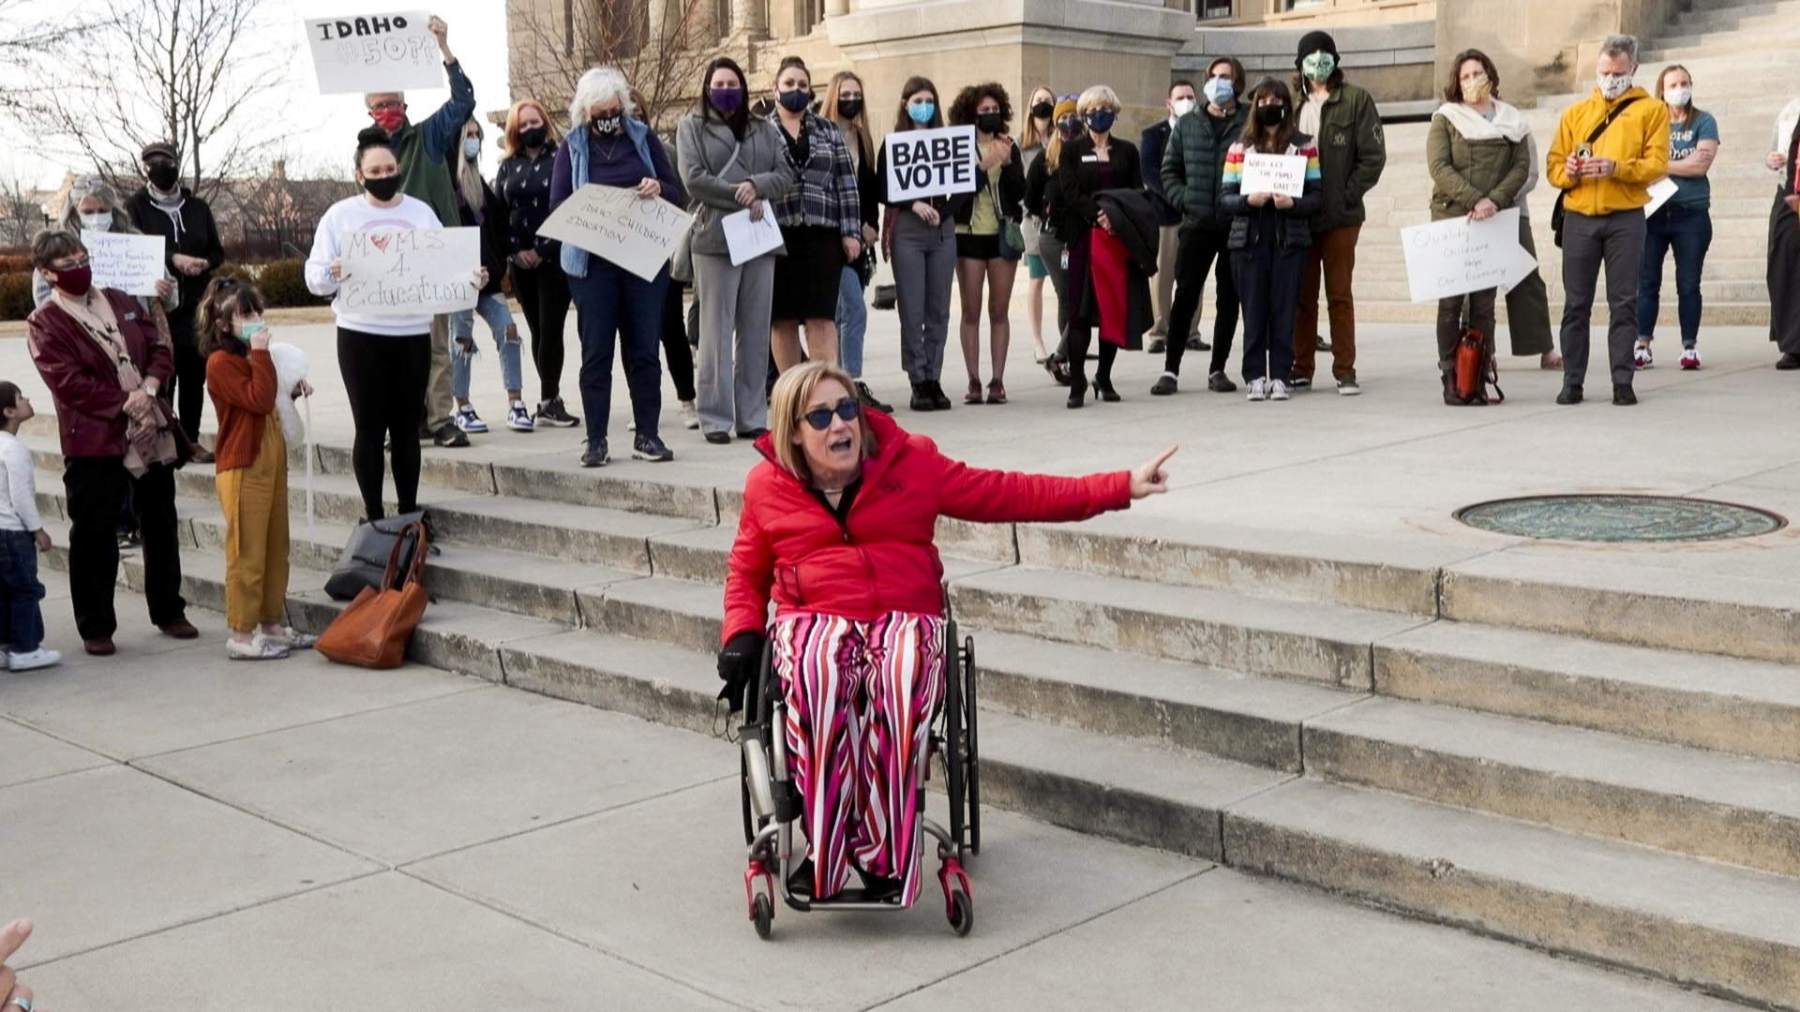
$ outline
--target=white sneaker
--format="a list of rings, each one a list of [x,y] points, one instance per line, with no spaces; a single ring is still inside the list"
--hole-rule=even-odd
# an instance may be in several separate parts
[[[479,418],[472,405],[465,405],[454,412],[452,420],[459,430],[465,433],[477,434],[489,432],[487,424]]]
[[[1635,345],[1633,355],[1635,369],[1647,369],[1653,367],[1653,358],[1650,343],[1641,339]]]
[[[1684,370],[1696,370],[1701,368],[1701,357],[1696,348],[1686,348],[1680,358],[1680,367]]]
[[[7,660],[7,666],[10,671],[20,672],[50,667],[60,663],[63,655],[58,651],[41,647],[33,651],[22,653],[9,653]]]
[[[507,424],[510,429],[521,432],[531,432],[535,430],[535,424],[530,413],[522,401],[514,401],[509,408],[508,413]]]
[[[679,408],[679,414],[684,428],[688,430],[696,430],[701,426],[697,411],[697,404],[693,401],[681,401]]]
[[[233,637],[228,637],[225,646],[228,659],[235,660],[257,661],[283,659],[289,656],[290,648],[282,641],[256,634],[248,641],[241,641]]]
[[[1272,401],[1285,401],[1289,399],[1289,389],[1286,383],[1278,379],[1269,381],[1268,399]]]
[[[1264,401],[1268,395],[1268,382],[1264,379],[1259,378],[1249,381],[1248,385],[1247,400],[1253,402]]]

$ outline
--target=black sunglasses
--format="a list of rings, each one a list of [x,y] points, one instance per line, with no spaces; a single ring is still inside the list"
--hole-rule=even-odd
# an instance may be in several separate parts
[[[822,407],[804,413],[801,418],[816,431],[825,431],[830,427],[833,416],[849,422],[859,418],[861,411],[861,405],[857,400],[848,397],[840,400],[834,407]]]

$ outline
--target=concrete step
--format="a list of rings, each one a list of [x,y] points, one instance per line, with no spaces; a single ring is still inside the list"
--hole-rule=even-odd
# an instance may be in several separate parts
[[[1632,842],[1786,875],[1800,874],[1800,766],[1632,739],[1616,735],[1436,705],[1378,698],[1361,701],[1305,722],[1304,750],[1308,775],[1394,791],[1436,802],[1549,825],[1568,831]]]
[[[1173,593],[1161,585],[1110,577],[1013,567],[953,581],[949,589],[957,618],[970,626],[1258,674],[1295,678],[1355,689],[1369,689],[1372,683],[1370,643],[1426,621],[1419,617],[1318,603],[1255,599],[1224,591],[1199,588]]]
[[[1307,780],[1292,781],[1230,806],[1224,816],[1226,862],[1242,869],[1297,880],[1394,910],[1665,978],[1751,1003],[1782,1008],[1800,1007],[1800,881],[1614,841],[1602,840],[1380,792]]]
[[[1302,771],[1301,723],[1367,697],[1342,690],[1258,677],[1077,645],[1057,643],[962,625],[958,630],[974,637],[983,712],[999,710],[1036,721],[1062,725],[1117,738],[1132,738],[1293,773]]]
[[[698,652],[717,652],[723,615],[723,596],[721,586],[654,577],[584,591],[577,595],[587,625],[602,632],[665,643]]]
[[[1442,617],[1450,620],[1592,638],[1604,642],[1793,664],[1800,663],[1800,640],[1792,632],[1800,623],[1800,590],[1793,583],[1588,558],[1573,570],[1567,558],[1509,550],[1447,567],[1442,576]]]
[[[1591,639],[1455,622],[1437,622],[1398,634],[1374,645],[1375,689],[1382,696],[1438,703],[1626,735],[1632,737],[1796,763],[1800,758],[1800,670],[1783,664],[1597,642]]]
[[[1436,320],[1436,302],[1415,304],[1398,298],[1386,299],[1366,299],[1359,295],[1356,302],[1357,319],[1377,323],[1430,323]],[[1710,326],[1751,326],[1766,327],[1769,322],[1769,304],[1766,297],[1760,302],[1706,302],[1705,321]],[[1503,300],[1498,311],[1498,322],[1507,322]],[[1552,304],[1553,313],[1560,312],[1559,306]]]

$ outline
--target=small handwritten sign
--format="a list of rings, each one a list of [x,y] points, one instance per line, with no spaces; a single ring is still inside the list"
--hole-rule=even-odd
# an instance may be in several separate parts
[[[1512,207],[1478,223],[1465,216],[1402,229],[1401,235],[1412,302],[1427,302],[1491,288],[1510,289],[1529,274],[1537,262],[1519,245],[1519,209]]]
[[[887,134],[884,142],[887,168],[888,200],[895,203],[930,197],[972,192],[977,188],[977,147],[974,127],[966,125],[932,129],[897,131]]]
[[[1678,187],[1673,179],[1665,177],[1649,186],[1647,190],[1650,200],[1644,211],[1647,218],[1657,213],[1665,203],[1678,192]]]
[[[369,314],[417,317],[473,309],[478,301],[477,272],[480,265],[480,229],[475,227],[359,232],[346,234],[341,245],[343,278],[335,304],[344,311]]]
[[[1303,195],[1307,160],[1304,156],[1253,152],[1247,152],[1244,157],[1243,172],[1239,191],[1245,195],[1261,193],[1275,194],[1298,198]]]
[[[654,280],[691,224],[693,217],[662,198],[641,199],[633,189],[586,184],[555,208],[538,231],[540,235],[567,243],[611,262],[648,281]]]
[[[321,94],[399,91],[416,88],[440,88],[445,86],[444,60],[436,40],[429,30],[429,14],[414,12],[308,19],[304,23]]]
[[[165,261],[165,239],[160,236],[85,230],[81,231],[81,239],[89,254],[94,286],[115,289],[135,296],[155,296],[157,282],[168,276]]]

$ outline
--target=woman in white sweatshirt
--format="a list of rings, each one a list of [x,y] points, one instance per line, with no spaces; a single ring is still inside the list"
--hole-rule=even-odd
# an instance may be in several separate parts
[[[430,366],[430,313],[413,316],[371,312],[349,302],[341,284],[346,278],[342,263],[345,242],[360,233],[438,229],[442,226],[428,204],[400,193],[402,179],[397,157],[385,131],[372,127],[359,133],[355,173],[365,193],[335,203],[320,220],[305,271],[308,289],[321,296],[337,296],[332,304],[338,328],[337,359],[350,402],[354,424],[353,468],[369,521],[383,518],[384,436],[390,441],[394,482],[400,514],[416,511],[420,467],[419,430]],[[486,270],[476,271],[477,285],[485,284]]]

